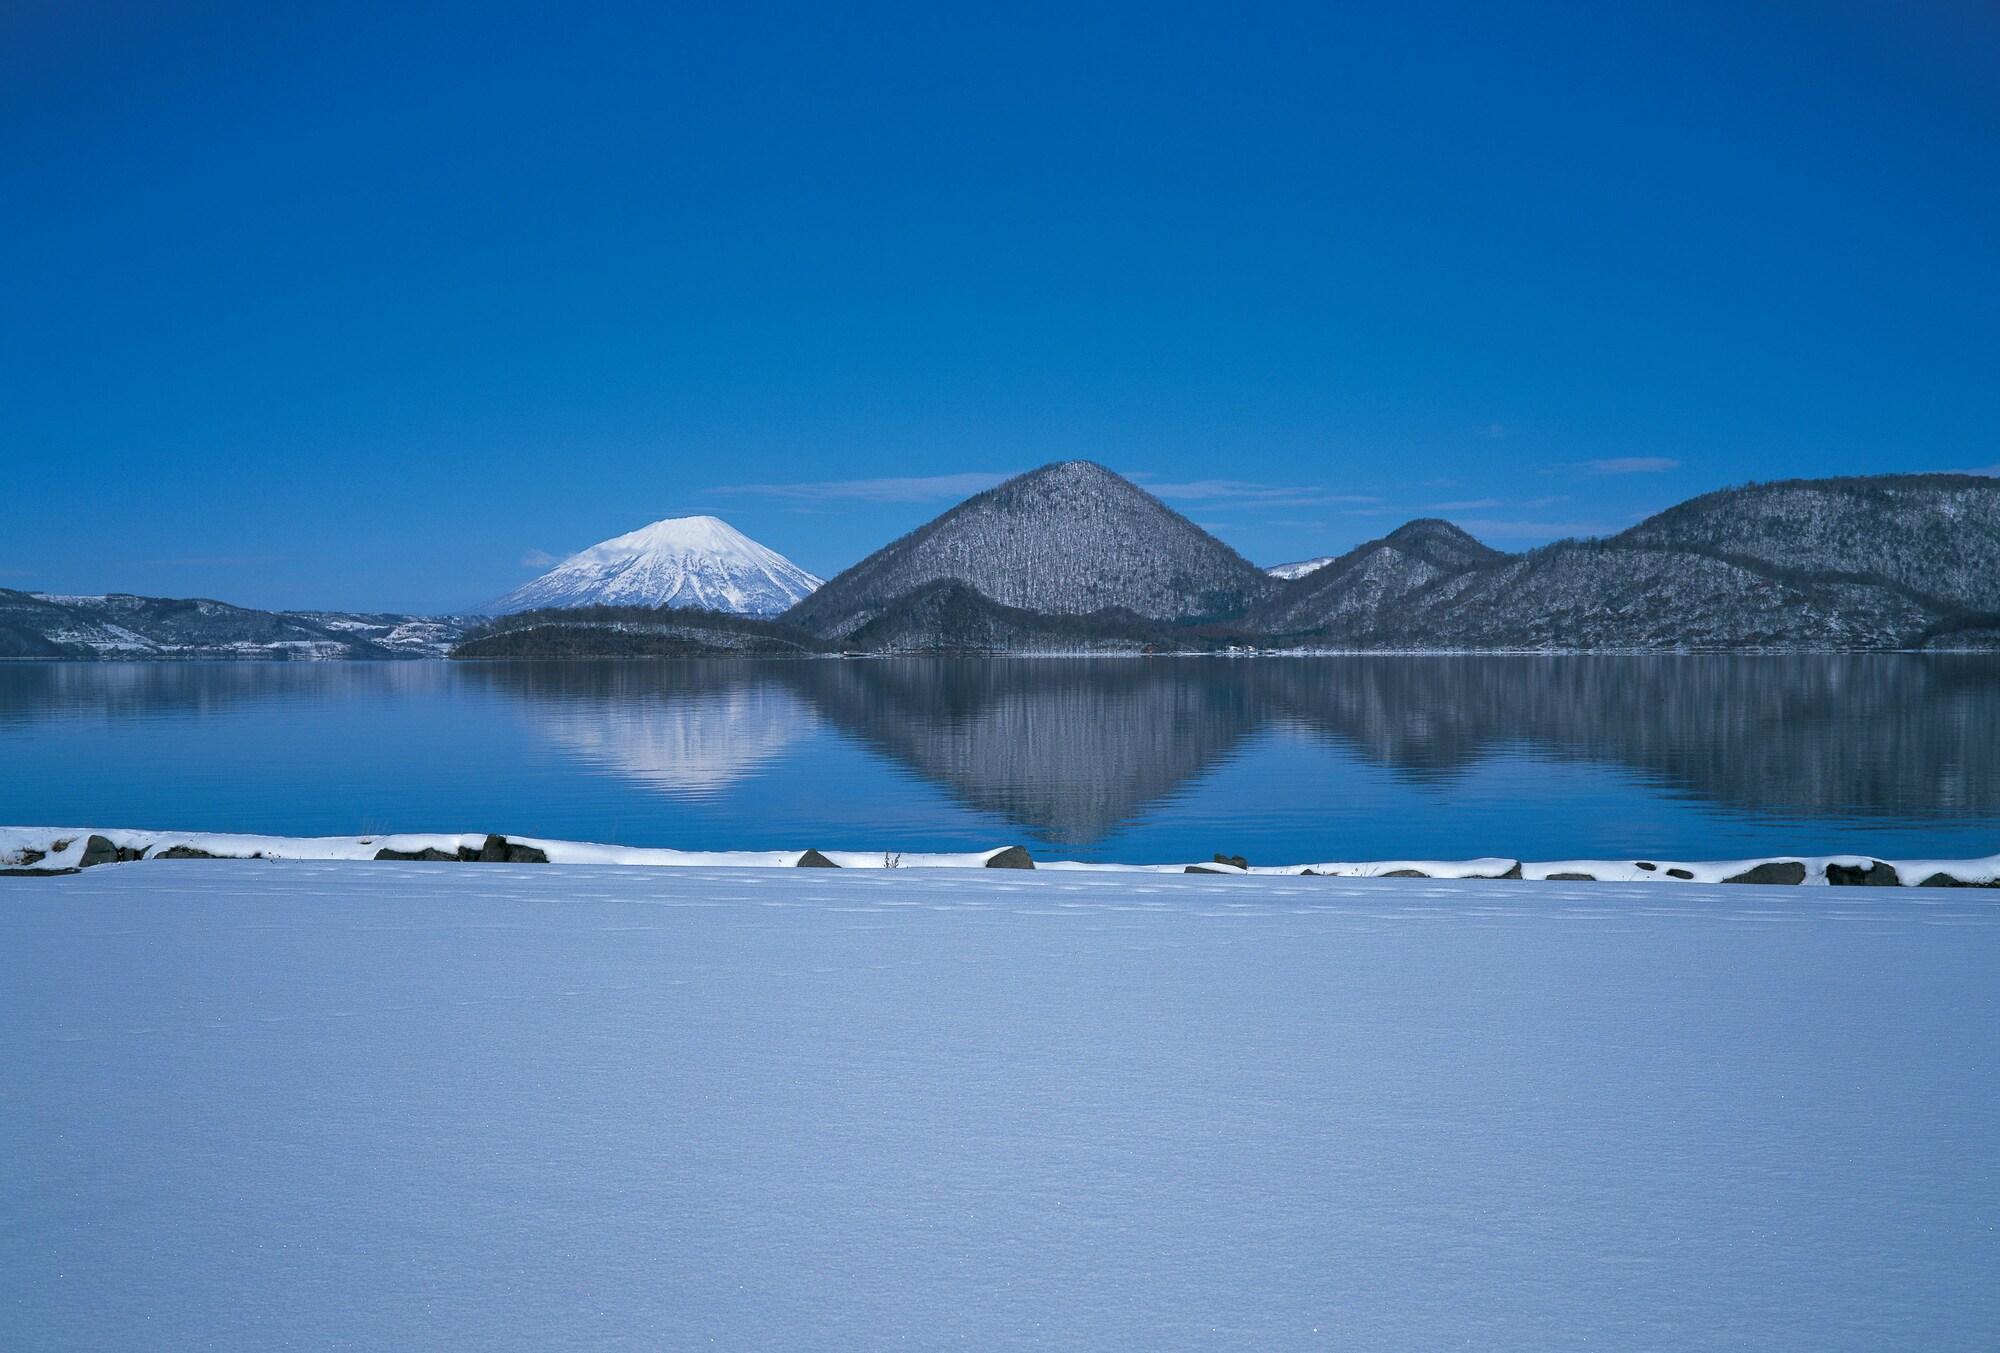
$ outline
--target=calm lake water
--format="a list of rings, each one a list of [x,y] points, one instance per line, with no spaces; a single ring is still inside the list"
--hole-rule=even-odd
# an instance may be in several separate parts
[[[1147,862],[1243,853],[1255,863],[1471,855],[1719,858],[1781,852],[1960,858],[2000,852],[2000,657],[1873,655],[1825,657],[1385,657],[1302,659],[693,661],[484,664],[0,664],[0,822],[311,834],[468,830],[693,848],[964,849],[1019,841],[1041,855]]]

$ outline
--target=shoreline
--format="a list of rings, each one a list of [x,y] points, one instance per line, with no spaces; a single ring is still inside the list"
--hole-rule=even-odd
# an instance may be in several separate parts
[[[480,833],[403,833],[340,837],[306,837],[94,827],[0,826],[0,876],[56,877],[106,865],[191,860],[593,865],[659,868],[1011,869],[1103,873],[1554,882],[1678,883],[1801,886],[1964,887],[2000,888],[2000,854],[1974,859],[1887,860],[1869,855],[1775,855],[1723,861],[1576,859],[1531,861],[1502,856],[1447,860],[1338,861],[1252,866],[1240,857],[1148,864],[1037,860],[1018,844],[967,852],[925,852],[829,850],[695,851]]]
[[[394,655],[355,657],[280,653],[157,653],[89,656],[0,655],[0,665],[95,666],[182,665],[385,666],[683,662],[800,662],[1124,660],[1299,660],[1345,658],[1642,658],[1925,657],[1992,657],[2000,654],[2000,647],[1842,648],[1812,647],[1682,647],[1666,648],[1336,648],[1137,651],[1076,649],[903,651],[773,654],[730,652],[522,656]]]

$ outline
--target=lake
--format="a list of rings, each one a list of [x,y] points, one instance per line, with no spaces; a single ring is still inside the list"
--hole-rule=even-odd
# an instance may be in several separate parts
[[[693,848],[967,849],[1019,841],[1039,855],[1106,861],[1166,861],[1240,853],[1255,863],[1476,856],[1729,858],[1781,852],[1967,858],[2000,852],[2000,656],[1841,656],[1175,658],[311,664],[0,664],[0,822],[319,834],[462,830]]]

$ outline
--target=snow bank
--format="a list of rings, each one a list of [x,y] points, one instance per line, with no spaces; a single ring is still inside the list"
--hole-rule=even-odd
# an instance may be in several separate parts
[[[316,861],[397,860],[714,868],[835,867],[852,869],[1034,867],[1026,852],[1017,846],[965,853],[903,853],[891,851],[692,851],[471,833],[447,834],[394,834],[351,837],[302,837],[78,827],[0,827],[0,867],[37,872],[59,872],[102,863],[201,858]]]
[[[1866,855],[1784,856],[1724,861],[1610,860],[1592,859],[1528,862],[1499,856],[1456,861],[1400,860],[1249,866],[1223,861],[1151,864],[1036,861],[1019,845],[956,854],[883,850],[692,851],[474,833],[301,837],[70,827],[0,827],[0,869],[15,873],[59,873],[109,863],[198,858],[322,861],[374,860],[714,868],[830,867],[853,870],[1007,868],[1090,872],[1353,878],[1402,878],[1576,882],[2000,887],[2000,855],[1970,860],[1887,861]]]
[[[243,1352],[321,1348],[497,1353],[645,1349],[1246,1350],[2000,1349],[1999,1044],[1979,1016],[2000,1006],[2000,911],[1986,894],[1805,890],[1294,877],[928,870],[550,869],[197,862],[89,869],[59,881],[0,880],[0,1349]]]

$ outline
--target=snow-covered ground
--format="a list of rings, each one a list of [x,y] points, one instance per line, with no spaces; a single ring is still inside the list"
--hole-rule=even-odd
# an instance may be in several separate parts
[[[2000,909],[1983,890],[1681,886],[919,869],[855,871],[189,860],[105,865],[64,877],[0,881],[0,1348],[1601,1348],[1988,1349],[2000,1344]]]

